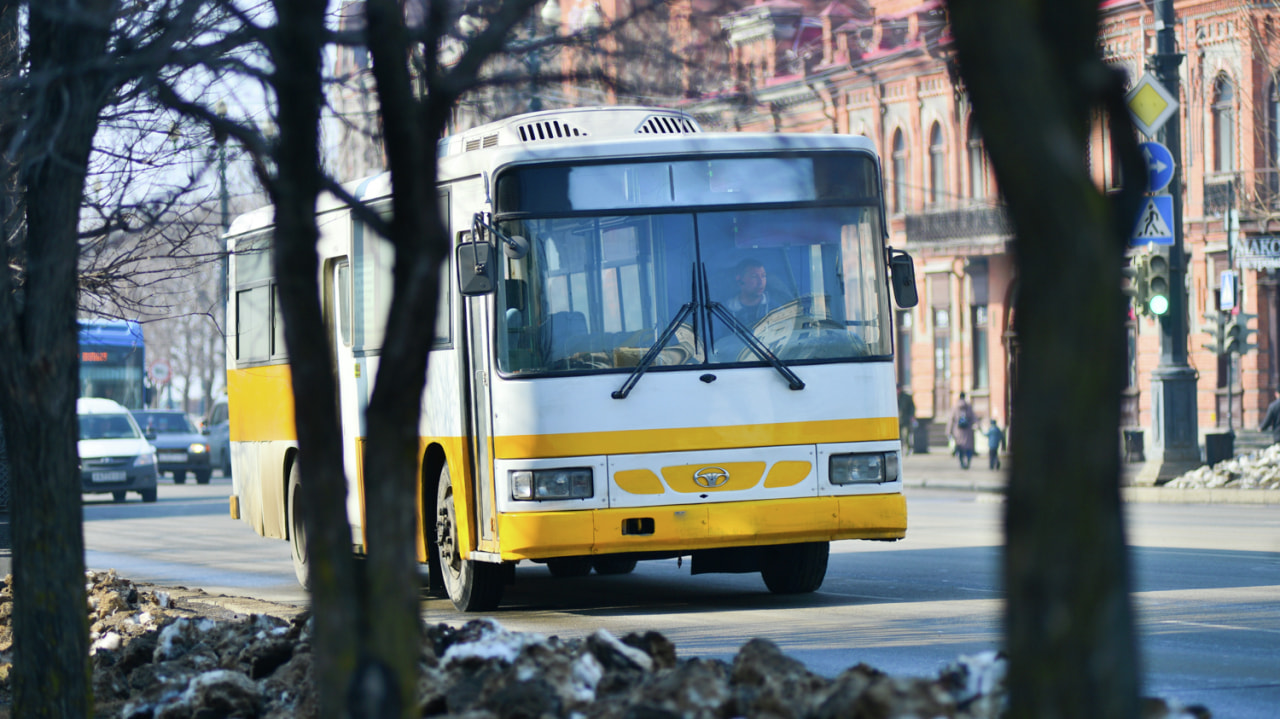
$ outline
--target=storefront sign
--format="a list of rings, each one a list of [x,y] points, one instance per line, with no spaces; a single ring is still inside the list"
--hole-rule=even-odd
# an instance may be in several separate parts
[[[1267,237],[1258,237],[1244,238],[1240,244],[1237,262],[1242,269],[1265,270],[1280,269],[1280,237],[1269,236]]]

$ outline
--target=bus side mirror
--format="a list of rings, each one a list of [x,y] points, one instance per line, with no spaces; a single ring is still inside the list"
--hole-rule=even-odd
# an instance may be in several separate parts
[[[889,263],[894,296],[897,304],[903,308],[915,307],[919,302],[918,291],[914,274],[914,265],[912,259],[905,251],[890,249],[890,259]]]
[[[473,242],[459,243],[456,250],[460,292],[465,296],[474,296],[492,293],[495,288],[493,257],[493,246],[485,242]]]

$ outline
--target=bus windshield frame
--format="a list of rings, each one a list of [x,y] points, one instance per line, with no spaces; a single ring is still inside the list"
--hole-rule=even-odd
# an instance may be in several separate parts
[[[893,352],[878,164],[870,153],[845,150],[796,154],[517,166],[498,175],[496,221],[503,233],[528,238],[530,250],[525,256],[504,258],[496,294],[496,361],[500,374],[519,377],[572,373],[631,372],[647,354],[654,370],[756,365],[771,361],[722,319],[725,310],[785,364],[889,360]]]

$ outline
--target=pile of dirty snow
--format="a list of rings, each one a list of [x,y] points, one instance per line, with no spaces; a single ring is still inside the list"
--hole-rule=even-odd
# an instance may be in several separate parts
[[[577,716],[595,719],[756,717],[832,719],[843,717],[938,717],[954,719],[996,719],[1006,707],[1004,658],[994,652],[963,658],[929,678],[894,677],[860,663],[831,679],[814,674],[767,639],[749,639],[731,662],[698,658],[680,659],[673,643],[655,631],[618,638],[602,630],[582,640],[508,631],[493,619],[479,619],[460,626],[425,625],[418,702],[422,717],[466,716],[470,719],[516,719]],[[316,698],[311,681],[310,622],[305,612],[289,620],[268,615],[200,616],[201,602],[174,601],[164,591],[143,591],[112,573],[89,573],[95,716],[131,719],[187,719],[197,717],[235,717],[273,719],[317,716]],[[0,589],[0,715],[10,700],[12,577]],[[1146,700],[1142,716],[1149,719],[1203,719],[1211,715],[1202,707],[1169,706],[1163,700]]]
[[[1231,459],[1221,461],[1211,467],[1205,466],[1193,470],[1173,479],[1163,486],[1174,488],[1219,488],[1242,489],[1280,489],[1280,443],[1255,452],[1236,456]]]

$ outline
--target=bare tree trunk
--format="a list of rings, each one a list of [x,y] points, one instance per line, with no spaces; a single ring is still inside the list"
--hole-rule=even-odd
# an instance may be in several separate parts
[[[28,236],[39,240],[25,244],[25,281],[15,295],[6,261],[0,293],[0,332],[7,350],[0,361],[4,416],[14,474],[14,576],[14,715],[28,717],[77,717],[91,714],[80,478],[76,444],[78,433],[75,408],[78,365],[76,314],[79,206],[90,151],[105,93],[106,77],[91,67],[105,51],[116,4],[110,0],[54,0],[29,5],[30,63],[26,132],[20,175],[24,188]]]
[[[1111,135],[1124,151],[1126,179],[1146,176],[1123,104],[1123,86],[1097,55],[1097,2],[990,0],[952,0],[949,4],[961,71],[1016,230],[1017,272],[1021,287],[1015,303],[1019,347],[1019,384],[1014,388],[1012,456],[1005,521],[1006,641],[1010,664],[1011,717],[1084,717],[1126,719],[1138,716],[1138,667],[1119,483],[1119,406],[1124,374],[1124,306],[1120,289],[1126,212],[1107,200],[1093,184],[1086,164],[1090,112],[1103,103],[1120,131]],[[1131,205],[1134,188],[1128,188],[1125,205]]]
[[[319,301],[315,208],[320,187],[319,122],[322,98],[320,69],[326,4],[324,0],[275,0],[278,24],[272,47],[279,112],[279,146],[275,156],[279,176],[267,185],[275,207],[274,269],[285,322],[285,340],[290,355],[301,478],[302,515],[310,551],[310,586],[315,624],[313,666],[322,717],[347,717],[348,686],[356,663],[359,636],[365,628],[358,621],[350,529],[346,514],[346,489],[334,370]]]

